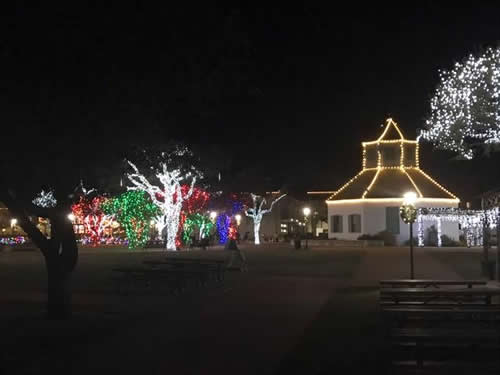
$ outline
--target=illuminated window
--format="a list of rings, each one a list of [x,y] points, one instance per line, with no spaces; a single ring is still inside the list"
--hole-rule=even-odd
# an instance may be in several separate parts
[[[360,233],[361,231],[361,215],[357,214],[352,214],[348,216],[348,220],[349,232],[354,233]]]

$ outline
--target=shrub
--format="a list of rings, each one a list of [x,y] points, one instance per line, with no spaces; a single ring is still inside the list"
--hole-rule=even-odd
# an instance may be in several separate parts
[[[394,234],[390,232],[384,230],[375,234],[365,234],[361,235],[356,239],[361,240],[375,240],[384,241],[384,245],[389,246],[393,246],[396,244],[396,240]]]
[[[461,243],[454,240],[448,236],[446,235],[442,235],[441,238],[441,242],[443,247],[454,247],[461,246]]]
[[[418,238],[416,237],[414,238],[413,239],[413,244],[415,247],[418,246]],[[410,245],[410,241],[409,239],[405,241],[404,241],[403,245],[408,246]]]
[[[386,230],[385,230],[376,234],[377,237],[384,241],[384,245],[387,246],[395,246],[396,244],[396,238],[394,234]]]
[[[358,237],[357,240],[381,240],[383,239],[376,235],[367,234],[363,234]]]

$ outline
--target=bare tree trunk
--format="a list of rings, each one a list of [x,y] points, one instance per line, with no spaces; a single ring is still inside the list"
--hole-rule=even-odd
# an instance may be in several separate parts
[[[46,260],[47,276],[47,295],[48,293],[47,313],[49,319],[65,319],[71,317],[71,301],[70,278],[71,273],[66,271],[57,253],[54,257],[50,255]]]
[[[65,205],[55,208],[50,209],[31,206],[30,210],[33,214],[48,218],[51,224],[51,239],[46,238],[29,218],[25,208],[18,202],[12,194],[4,189],[0,185],[0,196],[3,202],[19,221],[19,224],[43,254],[46,262],[47,273],[48,301],[47,299],[48,317],[52,319],[64,319],[71,316],[71,292],[69,286],[70,276],[76,265],[78,260],[78,249],[75,236],[71,222],[67,218],[67,212],[69,212],[69,202]]]
[[[254,223],[254,242],[256,245],[260,245],[260,235],[259,237],[260,229],[260,224],[261,224],[260,220],[255,220]]]

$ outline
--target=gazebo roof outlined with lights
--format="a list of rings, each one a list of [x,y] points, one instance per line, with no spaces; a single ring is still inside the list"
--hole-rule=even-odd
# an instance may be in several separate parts
[[[363,150],[362,163],[362,170],[327,199],[327,202],[351,199],[384,199],[401,198],[407,191],[414,191],[419,199],[445,199],[460,202],[456,196],[434,180],[419,167],[419,145],[417,140],[406,140],[395,122],[389,117],[383,132],[377,140],[362,143]]]
[[[362,234],[375,234],[386,229],[395,234],[398,243],[408,239],[407,226],[401,220],[399,216],[399,207],[402,203],[404,194],[412,190],[417,196],[416,207],[458,207],[459,198],[436,181],[421,169],[419,158],[419,147],[418,140],[407,140],[395,121],[389,118],[380,137],[374,141],[362,142],[362,168],[360,172],[327,198],[329,229],[329,238],[348,239],[356,239]],[[444,229],[442,233],[458,240],[458,225],[452,225]]]

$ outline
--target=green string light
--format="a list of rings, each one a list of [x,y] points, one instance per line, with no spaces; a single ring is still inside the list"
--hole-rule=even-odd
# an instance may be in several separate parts
[[[191,240],[191,237],[195,229],[198,228],[201,232],[201,238],[205,238],[209,236],[212,229],[214,225],[210,219],[207,216],[197,213],[188,215],[184,223],[183,232],[182,236],[184,243],[189,244]]]
[[[144,247],[149,238],[150,233],[149,228],[150,221],[159,214],[159,208],[153,204],[145,192],[141,191],[128,191],[115,198],[108,201],[102,204],[101,208],[103,212],[109,215],[115,215],[115,218],[124,229],[129,243],[129,248],[133,248]]]

